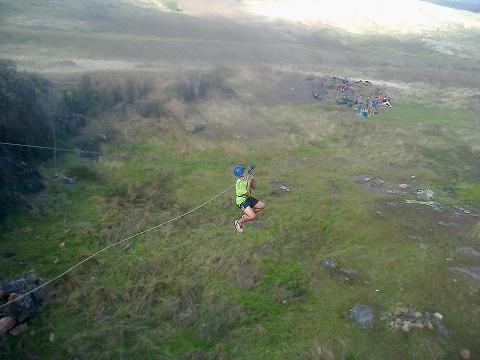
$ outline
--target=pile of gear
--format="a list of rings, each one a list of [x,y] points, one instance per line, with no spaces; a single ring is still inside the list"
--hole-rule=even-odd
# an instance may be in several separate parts
[[[374,116],[378,114],[379,109],[381,106],[392,107],[391,97],[382,95],[379,88],[372,88],[373,84],[369,81],[365,80],[350,81],[347,77],[341,79],[337,77],[332,77],[330,81],[330,88],[337,95],[336,102],[337,105],[346,105],[350,107],[354,107],[356,111],[356,115],[361,117]],[[314,91],[313,95],[315,99],[319,99],[318,93]]]

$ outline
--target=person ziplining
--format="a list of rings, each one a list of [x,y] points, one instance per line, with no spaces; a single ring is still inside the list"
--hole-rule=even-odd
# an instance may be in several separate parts
[[[238,178],[235,185],[236,195],[236,204],[244,213],[240,219],[234,221],[234,228],[241,234],[244,230],[244,224],[255,219],[257,213],[265,209],[265,203],[251,196],[252,190],[255,189],[256,183],[253,176],[254,166],[250,166],[247,170],[243,165],[236,165],[233,172]]]

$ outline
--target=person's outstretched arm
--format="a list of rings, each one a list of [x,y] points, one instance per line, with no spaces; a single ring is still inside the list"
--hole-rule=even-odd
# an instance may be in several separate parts
[[[248,181],[248,189],[247,187],[248,196],[251,196],[251,193],[252,189],[255,189],[255,184],[256,186],[255,179],[252,177],[250,177]]]

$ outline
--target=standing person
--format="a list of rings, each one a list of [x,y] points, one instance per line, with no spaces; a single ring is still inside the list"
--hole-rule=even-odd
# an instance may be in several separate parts
[[[364,103],[363,97],[361,94],[357,99],[356,104],[357,104],[356,108],[356,112],[357,116],[360,116],[363,108],[363,101]]]
[[[375,97],[374,97],[371,102],[371,110],[372,116],[373,116],[377,115],[377,111],[379,104],[378,99]]]
[[[262,211],[265,207],[265,203],[251,196],[252,189],[255,189],[256,183],[253,174],[253,166],[246,170],[241,164],[234,167],[234,175],[238,177],[235,188],[236,190],[236,204],[244,213],[240,219],[234,221],[234,225],[236,230],[241,233],[244,231],[244,224],[255,219],[258,212]]]
[[[345,92],[349,86],[349,83],[347,78],[346,76],[342,82],[341,92]]]

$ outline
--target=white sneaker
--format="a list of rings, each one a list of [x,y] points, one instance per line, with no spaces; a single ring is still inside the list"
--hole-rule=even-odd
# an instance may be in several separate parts
[[[242,233],[244,230],[238,222],[236,219],[234,222],[235,229],[240,233]]]

